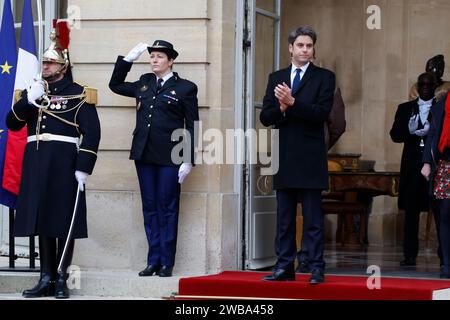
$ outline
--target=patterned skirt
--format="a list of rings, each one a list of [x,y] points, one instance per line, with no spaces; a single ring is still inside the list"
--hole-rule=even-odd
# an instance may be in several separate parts
[[[438,164],[437,173],[434,182],[434,194],[437,200],[441,200],[450,199],[450,161],[440,160]]]

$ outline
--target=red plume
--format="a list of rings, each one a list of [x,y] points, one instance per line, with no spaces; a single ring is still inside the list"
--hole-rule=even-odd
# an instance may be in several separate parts
[[[63,50],[69,48],[70,40],[70,30],[67,21],[61,21],[57,22],[57,32],[59,40],[59,44]]]

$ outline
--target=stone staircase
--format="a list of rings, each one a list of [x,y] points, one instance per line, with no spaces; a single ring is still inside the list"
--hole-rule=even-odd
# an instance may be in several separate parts
[[[75,288],[71,290],[71,296],[75,299],[168,299],[170,296],[178,291],[178,282],[180,278],[193,276],[192,275],[182,276],[174,276],[169,278],[151,277],[139,277],[136,271],[112,270],[89,270],[85,271],[81,271],[77,280],[70,282]],[[21,299],[21,292],[25,289],[33,287],[37,282],[39,278],[38,273],[32,273],[0,272],[0,299]]]

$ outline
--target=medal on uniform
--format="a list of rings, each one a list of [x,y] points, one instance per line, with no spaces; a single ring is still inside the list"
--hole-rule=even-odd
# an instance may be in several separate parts
[[[147,85],[143,85],[140,89],[141,92],[144,92],[148,90],[148,86]]]
[[[176,95],[176,91],[174,90],[170,92],[172,95]]]

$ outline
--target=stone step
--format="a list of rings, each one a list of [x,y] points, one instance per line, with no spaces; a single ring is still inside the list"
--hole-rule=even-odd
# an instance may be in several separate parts
[[[167,278],[161,278],[157,276],[149,277],[139,277],[136,271],[132,271],[96,270],[90,270],[72,273],[68,283],[71,287],[71,293],[74,297],[123,298],[127,297],[149,299],[166,299],[178,291],[178,285],[179,279],[187,276],[175,276]],[[24,273],[0,272],[0,295],[5,295],[13,297],[20,297],[20,293],[25,289],[31,288],[36,284],[39,279],[39,274],[35,273]]]

